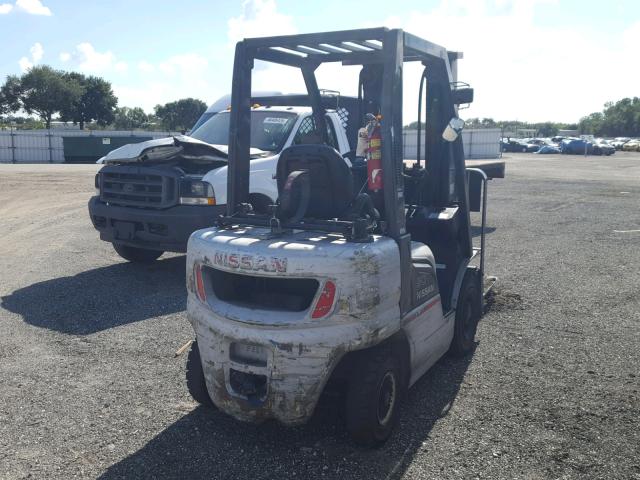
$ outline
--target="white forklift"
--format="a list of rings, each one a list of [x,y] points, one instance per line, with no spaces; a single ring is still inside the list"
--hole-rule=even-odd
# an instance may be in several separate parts
[[[486,175],[479,169],[466,169],[456,106],[472,101],[473,89],[456,81],[456,62],[461,55],[397,29],[376,28],[347,31],[247,39],[236,45],[231,106],[227,214],[219,218],[217,226],[192,233],[187,252],[188,316],[196,335],[187,363],[187,383],[192,396],[203,404],[211,404],[240,420],[254,422],[275,419],[289,426],[306,422],[313,413],[322,392],[331,386],[342,388],[346,404],[346,427],[356,442],[368,445],[382,444],[391,434],[404,393],[444,354],[467,355],[473,348],[477,325],[483,311],[484,259],[484,229],[486,213]],[[282,152],[277,167],[278,201],[265,213],[257,213],[249,198],[251,85],[253,62],[257,59],[299,68],[304,78],[316,122],[323,127],[326,118],[314,71],[324,61],[361,66],[358,116],[367,128],[358,132],[362,148],[343,157],[323,138],[312,144],[293,145]],[[421,62],[424,67],[419,100],[427,119],[424,125],[424,160],[405,165],[402,146],[403,62]],[[470,210],[482,212],[481,248],[472,246]]]

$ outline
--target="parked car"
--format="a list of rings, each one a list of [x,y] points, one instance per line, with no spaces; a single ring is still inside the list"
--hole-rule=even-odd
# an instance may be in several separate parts
[[[558,154],[562,153],[559,147],[558,147],[554,145],[547,144],[542,146],[541,146],[538,151],[533,153],[540,154]]]
[[[622,146],[622,150],[625,151],[635,151],[640,152],[640,139],[634,139],[636,140],[631,140],[627,142]]]
[[[524,148],[522,151],[529,153],[534,153],[538,151],[541,146],[545,143],[543,140],[534,138],[528,138],[520,140]]]
[[[589,155],[593,153],[593,143],[589,141],[583,139],[577,138],[564,138],[561,143],[560,148],[563,154],[585,154]]]
[[[538,151],[539,145],[533,143],[529,143],[525,141],[526,139],[519,139],[503,138],[501,142],[501,146],[502,152],[533,152]]]
[[[548,144],[548,143],[545,139],[541,138],[529,138],[521,140],[523,141],[521,142],[527,144],[532,144],[536,145],[541,146]]]
[[[611,143],[612,147],[613,145],[616,150],[622,150],[624,145],[631,140],[630,138],[626,137],[616,137]]]
[[[606,141],[607,140],[599,139],[593,143],[593,155],[604,155],[608,156],[615,153],[615,148]]]
[[[501,141],[501,148],[502,152],[522,152],[527,151],[525,147],[519,140],[515,139],[507,138],[503,138]]]

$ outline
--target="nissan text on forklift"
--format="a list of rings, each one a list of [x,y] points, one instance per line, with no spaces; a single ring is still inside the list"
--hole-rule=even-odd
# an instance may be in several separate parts
[[[196,334],[187,363],[187,385],[195,400],[214,406],[240,420],[255,422],[273,419],[290,426],[309,420],[324,389],[335,388],[344,393],[346,428],[356,443],[378,446],[390,437],[404,393],[446,352],[464,356],[473,349],[477,324],[483,310],[484,262],[484,228],[486,212],[486,175],[480,170],[466,169],[456,106],[472,101],[473,89],[456,82],[456,62],[461,55],[397,29],[378,28],[248,39],[236,44],[230,123],[227,215],[221,216],[216,227],[193,232],[187,250],[188,317]],[[251,81],[254,59],[300,68],[320,133],[327,131],[315,70],[325,61],[359,66],[359,116],[367,126],[358,133],[366,158],[358,150],[343,157],[322,138],[315,144],[293,145],[282,152],[277,165],[278,202],[265,213],[256,213],[249,200]],[[420,62],[424,67],[418,102],[426,115],[424,126],[424,160],[405,166],[402,146],[403,62]],[[469,210],[482,211],[481,248],[473,248]]]

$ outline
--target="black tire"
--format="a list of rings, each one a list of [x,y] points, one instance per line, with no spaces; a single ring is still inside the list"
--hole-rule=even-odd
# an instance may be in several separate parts
[[[450,348],[450,353],[456,356],[464,356],[473,350],[478,322],[481,316],[482,302],[482,295],[480,291],[477,279],[475,274],[471,272],[467,272],[463,281],[457,303],[455,317],[454,336]]]
[[[208,392],[202,367],[197,341],[194,341],[191,345],[187,360],[186,369],[186,374],[187,388],[193,399],[202,405],[212,407],[213,403]]]
[[[521,151],[523,152],[521,153],[527,153],[527,148],[525,147],[523,147]]]
[[[121,244],[113,243],[113,246],[116,252],[123,258],[131,262],[140,263],[151,263],[161,256],[165,252],[157,250],[152,250],[139,248]]]
[[[360,355],[355,363],[353,372],[347,389],[346,402],[346,423],[348,432],[356,443],[366,446],[377,446],[382,444],[389,438],[397,421],[399,406],[406,390],[406,376],[400,360],[390,348],[378,348]]]

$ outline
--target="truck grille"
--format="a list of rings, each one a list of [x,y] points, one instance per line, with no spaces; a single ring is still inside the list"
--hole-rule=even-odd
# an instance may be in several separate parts
[[[101,185],[100,192],[102,201],[118,205],[151,208],[166,208],[176,204],[177,198],[177,180],[174,176],[163,175],[159,172],[147,172],[141,173],[138,168],[135,172],[125,171],[123,167],[119,167],[122,172],[104,168],[101,172]]]

